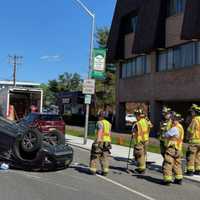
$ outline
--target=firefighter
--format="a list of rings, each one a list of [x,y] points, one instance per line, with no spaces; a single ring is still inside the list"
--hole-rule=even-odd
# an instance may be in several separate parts
[[[192,176],[193,174],[198,175],[200,175],[200,107],[196,106],[198,105],[193,104],[190,109],[191,117],[192,115],[192,120],[187,130],[188,134],[187,137],[188,135],[189,144],[186,156],[187,158],[187,175]]]
[[[162,110],[163,121],[161,121],[160,126],[159,136],[160,142],[160,151],[163,158],[164,159],[165,150],[165,146],[164,135],[163,134],[169,130],[171,127],[172,129],[172,122],[171,118],[172,114],[171,108],[169,108],[165,106],[164,106]]]
[[[97,163],[99,160],[102,170],[102,175],[106,176],[108,174],[109,170],[109,162],[108,158],[110,153],[111,145],[111,123],[106,120],[104,113],[106,112],[101,111],[99,114],[99,121],[97,122],[96,129],[96,139],[92,145],[90,160],[90,170],[91,174],[96,174],[97,170]]]
[[[145,118],[145,115],[142,109],[140,108],[138,109],[136,109],[134,113],[137,119],[137,121],[135,124],[135,125],[132,130],[134,139],[134,156],[137,163],[137,168],[135,171],[141,174],[145,173],[146,167],[146,163],[147,145],[148,147],[150,129],[152,126],[151,122]]]
[[[177,184],[182,184],[183,175],[182,170],[182,164],[181,160],[182,156],[182,147],[184,135],[184,130],[182,125],[181,124],[182,120],[180,114],[174,112],[172,118],[172,128],[163,134],[165,142],[165,150],[163,168],[163,174],[164,184],[169,186],[172,182],[173,178],[173,173],[174,171],[175,178],[174,183]]]

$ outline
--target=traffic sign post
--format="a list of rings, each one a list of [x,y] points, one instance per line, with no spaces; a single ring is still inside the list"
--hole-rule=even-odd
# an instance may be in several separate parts
[[[85,95],[84,103],[87,104],[91,104],[91,95]]]
[[[91,102],[91,95],[95,94],[95,80],[93,79],[87,79],[85,80],[84,80],[83,84],[83,88],[82,93],[85,94],[85,99],[86,109],[85,124],[85,129],[84,140],[84,144],[87,144],[88,127],[89,117],[89,105],[90,107],[89,99]]]
[[[93,79],[85,79],[83,83],[83,88],[82,93],[85,94],[90,94],[91,95],[95,93],[95,80]]]

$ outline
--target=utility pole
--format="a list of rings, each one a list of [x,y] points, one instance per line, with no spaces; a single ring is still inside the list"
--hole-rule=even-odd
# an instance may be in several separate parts
[[[10,56],[9,54],[9,63],[13,65],[13,85],[15,88],[16,84],[16,75],[17,65],[23,64],[22,63],[22,61],[23,57],[21,56],[16,56],[18,55]]]

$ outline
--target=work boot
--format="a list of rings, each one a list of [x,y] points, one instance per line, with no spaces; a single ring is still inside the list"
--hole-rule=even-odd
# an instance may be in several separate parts
[[[197,170],[193,173],[196,175],[200,175],[200,170]]]
[[[175,179],[174,182],[174,184],[182,185],[182,179]]]
[[[108,174],[108,172],[102,172],[102,176],[107,176]]]
[[[96,172],[94,171],[90,171],[90,175],[96,175]]]
[[[192,171],[187,171],[186,174],[188,176],[193,176],[194,174],[194,172]]]
[[[170,181],[165,181],[164,180],[163,185],[170,186],[172,182]]]
[[[135,171],[140,174],[145,174],[145,170],[140,169],[136,168]]]

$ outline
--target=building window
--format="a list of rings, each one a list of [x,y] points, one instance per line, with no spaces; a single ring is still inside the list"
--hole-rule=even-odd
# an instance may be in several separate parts
[[[133,63],[129,62],[126,64],[127,70],[126,69],[127,73],[127,77],[131,77],[132,75],[132,64]]]
[[[197,42],[195,51],[195,55],[196,61],[195,59],[196,63],[196,64],[200,64],[200,42]]]
[[[173,68],[173,50],[171,49],[167,50],[169,51],[164,51],[159,53],[158,60],[158,65],[159,71],[164,71],[169,70]]]
[[[123,26],[124,33],[125,35],[128,34],[136,32],[136,30],[138,22],[138,16],[133,16],[130,15],[126,16],[123,20],[123,24],[124,28]]]
[[[185,9],[186,4],[186,0],[168,0],[168,16],[172,16],[180,13],[183,13]]]
[[[122,73],[121,75],[122,79],[123,79],[127,77],[127,71],[126,73],[127,70],[126,63],[123,63],[122,66],[122,71],[121,69]]]
[[[135,16],[131,18],[131,20],[132,32],[135,33],[136,31],[137,26],[138,22],[138,16]]]
[[[196,64],[200,64],[200,42],[191,42],[193,43],[189,43],[164,51],[158,53],[157,61],[157,65],[158,71],[166,71],[180,68],[189,67]]]
[[[133,59],[128,60],[128,61],[122,64],[121,75],[120,77],[123,79],[132,77],[145,74],[150,73],[150,64],[147,60],[147,56],[146,55],[144,56],[139,56]]]

